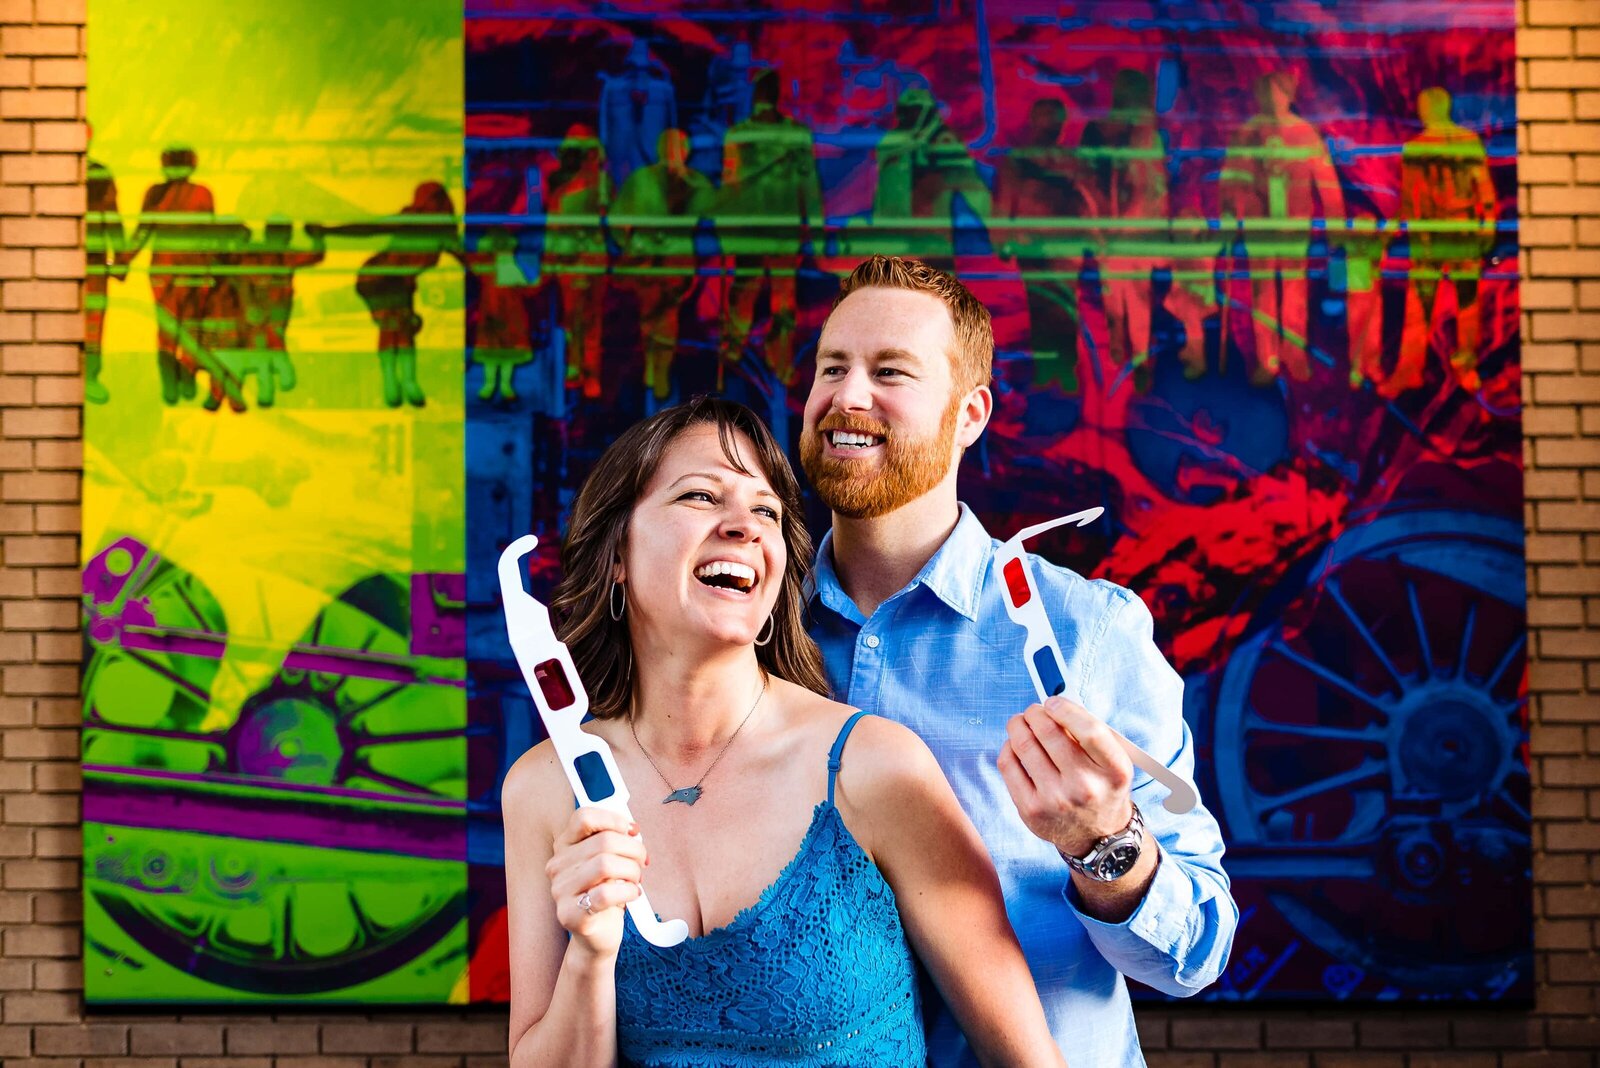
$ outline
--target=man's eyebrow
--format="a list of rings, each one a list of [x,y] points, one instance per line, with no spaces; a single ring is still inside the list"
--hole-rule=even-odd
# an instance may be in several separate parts
[[[877,361],[891,360],[898,359],[902,360],[919,361],[919,357],[908,350],[896,347],[887,347],[879,350],[871,355],[870,359]],[[819,362],[841,362],[850,360],[850,355],[840,350],[833,349],[822,352],[817,358]]]
[[[712,472],[692,471],[681,476],[667,487],[670,489],[691,478],[703,478],[721,485],[725,485],[727,481],[722,475]],[[756,495],[770,497],[781,502],[781,497],[773,491],[766,489],[758,489]]]

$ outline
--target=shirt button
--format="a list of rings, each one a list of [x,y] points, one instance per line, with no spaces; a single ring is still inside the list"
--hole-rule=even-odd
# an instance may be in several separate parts
[[[875,649],[878,648],[881,643],[880,638],[876,635],[868,635],[865,639],[865,643],[867,647]]]

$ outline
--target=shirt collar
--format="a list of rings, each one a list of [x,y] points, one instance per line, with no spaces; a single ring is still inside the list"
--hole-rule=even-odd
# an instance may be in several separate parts
[[[968,506],[961,502],[958,522],[946,540],[911,582],[897,596],[919,585],[925,586],[949,607],[970,620],[976,621],[981,592],[993,554],[993,541],[981,522]],[[853,602],[840,585],[833,561],[831,528],[819,546],[811,580],[811,598],[818,599],[831,610],[862,626],[866,622]]]

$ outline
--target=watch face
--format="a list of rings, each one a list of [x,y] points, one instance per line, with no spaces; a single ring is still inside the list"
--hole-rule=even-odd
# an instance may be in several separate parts
[[[1117,846],[1107,853],[1097,866],[1098,873],[1102,879],[1109,881],[1120,877],[1132,869],[1138,861],[1141,851],[1137,844],[1128,843]]]

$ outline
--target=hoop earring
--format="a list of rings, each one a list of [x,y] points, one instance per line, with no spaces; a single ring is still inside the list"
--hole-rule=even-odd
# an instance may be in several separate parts
[[[626,591],[621,582],[614,582],[608,594],[608,608],[610,617],[614,621],[621,621],[624,615],[626,607]],[[619,605],[617,595],[621,591],[621,602]]]
[[[763,629],[766,634],[765,638],[758,636],[754,644],[763,647],[769,644],[775,632],[775,616],[769,615],[766,625]]]

